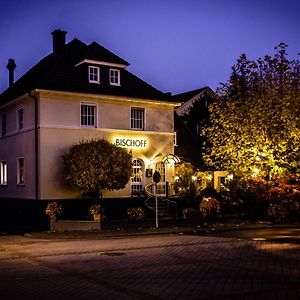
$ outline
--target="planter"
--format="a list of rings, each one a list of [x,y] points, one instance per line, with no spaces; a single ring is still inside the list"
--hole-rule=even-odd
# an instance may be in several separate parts
[[[102,218],[101,214],[95,214],[93,215],[94,221],[99,222],[103,219]]]
[[[56,221],[57,219],[56,215],[52,215],[54,216],[49,216],[51,222],[52,221]]]

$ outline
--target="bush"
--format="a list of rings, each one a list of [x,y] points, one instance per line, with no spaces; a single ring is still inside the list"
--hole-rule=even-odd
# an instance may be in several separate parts
[[[145,210],[144,208],[140,207],[135,207],[131,208],[128,208],[127,211],[128,216],[130,220],[144,220],[146,215]]]
[[[193,208],[184,208],[182,211],[183,219],[193,219],[197,217],[198,216],[198,212]]]
[[[288,208],[284,205],[284,203],[275,204],[271,203],[269,206],[268,211],[267,210],[268,215],[272,220],[276,222],[280,222],[284,220],[288,217],[289,212]]]
[[[200,214],[202,218],[206,218],[213,217],[217,216],[220,212],[220,202],[216,199],[212,197],[204,197],[200,204]]]

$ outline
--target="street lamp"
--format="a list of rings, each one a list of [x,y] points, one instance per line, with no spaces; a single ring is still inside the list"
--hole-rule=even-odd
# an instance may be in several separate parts
[[[155,183],[154,186],[155,201],[156,213],[156,228],[158,228],[158,206],[157,189],[157,183],[160,182],[161,176],[159,172],[157,171],[155,171],[153,175],[153,182]]]

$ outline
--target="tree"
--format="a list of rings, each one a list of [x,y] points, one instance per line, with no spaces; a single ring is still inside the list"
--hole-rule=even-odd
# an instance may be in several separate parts
[[[63,156],[64,164],[63,174],[66,182],[72,187],[78,189],[84,194],[100,196],[103,189],[116,190],[124,188],[128,182],[130,178],[132,170],[132,158],[130,153],[128,153],[126,149],[118,147],[101,138],[100,140],[93,140],[82,142],[71,147],[68,153]]]
[[[292,172],[300,172],[300,67],[299,60],[288,60],[286,50],[288,46],[282,43],[275,49],[274,57],[268,56],[256,61],[248,60],[245,54],[241,55],[233,69],[229,81],[217,90],[218,97],[210,107],[211,125],[204,128],[202,133],[206,138],[208,142],[205,146],[203,157],[207,165],[220,169],[227,170],[243,177],[253,176],[270,178]]]

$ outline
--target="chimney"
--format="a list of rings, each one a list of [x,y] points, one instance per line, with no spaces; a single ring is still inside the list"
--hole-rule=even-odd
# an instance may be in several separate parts
[[[9,87],[13,85],[14,81],[14,70],[16,67],[16,65],[14,59],[9,58],[11,59],[8,60],[8,62],[7,66],[6,66],[9,71]]]
[[[62,50],[65,45],[66,41],[66,31],[63,31],[59,29],[52,31],[53,41],[53,53],[56,54]]]

